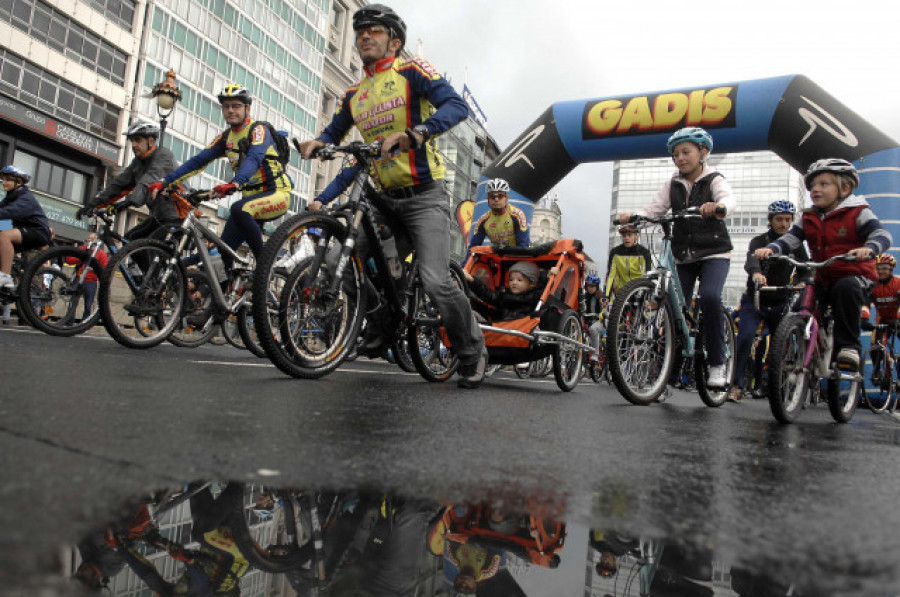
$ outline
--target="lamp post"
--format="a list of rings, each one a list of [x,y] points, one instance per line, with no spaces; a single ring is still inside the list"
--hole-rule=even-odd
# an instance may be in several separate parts
[[[159,145],[162,145],[167,124],[167,119],[174,109],[176,102],[182,98],[182,93],[175,83],[176,75],[175,70],[169,70],[166,74],[165,80],[155,85],[151,92],[151,97],[155,98],[157,105],[157,112],[160,119],[160,128]]]

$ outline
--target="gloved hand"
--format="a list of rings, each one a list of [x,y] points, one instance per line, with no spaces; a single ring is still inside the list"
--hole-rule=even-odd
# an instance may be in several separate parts
[[[237,185],[233,183],[224,184],[218,185],[213,188],[213,194],[217,197],[223,197],[238,190],[237,189]]]
[[[861,322],[861,329],[868,331],[874,330],[875,328],[874,324],[869,320],[864,318]]]
[[[163,189],[163,183],[160,181],[153,183],[149,185],[147,189],[151,197],[158,193]]]
[[[128,199],[125,199],[107,207],[107,210],[110,215],[115,215],[125,211],[134,204]]]
[[[77,210],[75,215],[76,219],[80,220],[84,217],[90,217],[93,212],[93,208],[90,206],[83,206]]]

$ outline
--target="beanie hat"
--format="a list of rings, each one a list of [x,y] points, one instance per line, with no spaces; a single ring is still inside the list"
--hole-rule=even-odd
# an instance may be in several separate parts
[[[520,273],[530,280],[533,285],[537,283],[539,275],[539,269],[535,263],[527,261],[518,261],[510,268],[509,273],[518,272]]]

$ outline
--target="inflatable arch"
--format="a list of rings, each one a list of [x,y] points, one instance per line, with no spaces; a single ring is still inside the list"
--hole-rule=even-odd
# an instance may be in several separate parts
[[[824,157],[840,157],[855,163],[862,179],[857,193],[865,195],[876,213],[900,245],[900,157],[899,144],[846,107],[806,77],[799,75],[785,76],[638,95],[560,102],[552,105],[483,172],[482,180],[501,176],[511,184],[510,201],[525,211],[531,221],[534,204],[579,163],[661,157],[670,134],[683,126],[701,126],[713,134],[716,154],[770,149],[796,170],[804,173],[811,162]],[[487,211],[485,185],[479,183],[473,221]]]

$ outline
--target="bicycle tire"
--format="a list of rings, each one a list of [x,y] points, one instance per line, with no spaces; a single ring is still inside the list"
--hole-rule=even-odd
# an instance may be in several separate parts
[[[91,314],[78,320],[77,315],[80,303],[83,311],[83,285],[80,281],[82,268],[87,268],[97,276],[98,282],[102,275],[103,268],[98,259],[91,257],[90,250],[60,246],[47,249],[34,256],[25,267],[20,281],[18,310],[34,327],[50,335],[62,337],[69,337],[82,333],[95,325],[100,318],[99,301],[96,296]],[[61,269],[45,266],[46,261],[65,264]]]
[[[219,499],[229,499],[232,509],[228,517],[237,548],[253,566],[265,572],[274,573],[283,573],[300,567],[309,561],[313,553],[312,544],[309,540],[302,546],[286,544],[275,544],[263,547],[254,536],[254,530],[251,526],[247,504],[252,501],[252,487],[244,484],[230,483]],[[295,514],[290,496],[284,496],[283,501],[285,530],[288,536],[295,539],[301,535],[296,527],[297,516]]]
[[[558,386],[562,391],[570,392],[577,386],[581,376],[582,367],[584,360],[584,349],[577,345],[564,341],[558,340],[552,354],[552,370]],[[561,316],[558,333],[564,337],[576,342],[584,343],[583,331],[584,327],[580,318],[574,310],[568,309]]]
[[[184,306],[184,298],[187,291],[185,272],[179,260],[175,258],[171,247],[159,241],[145,239],[130,243],[111,260],[101,279],[99,298],[103,323],[110,336],[119,343],[130,348],[144,349],[156,346],[165,341],[179,323]]]
[[[709,368],[705,348],[702,341],[698,342],[698,346],[695,352],[695,371],[697,378],[696,384],[699,396],[706,406],[714,408],[721,406],[726,402],[732,383],[735,362],[735,344],[734,327],[731,317],[727,312],[723,312],[723,330],[725,337],[725,350],[726,354],[725,371],[726,386],[721,390],[717,391],[708,388],[705,382],[708,378]],[[703,319],[702,314],[697,338],[703,339]]]
[[[625,399],[636,405],[650,405],[664,392],[675,362],[676,340],[674,334],[674,317],[666,303],[652,310],[650,300],[655,288],[655,281],[645,278],[628,281],[618,292],[611,309],[607,332],[607,353],[608,364],[613,383]]]
[[[863,389],[863,396],[867,406],[872,412],[880,414],[887,410],[896,396],[896,380],[893,374],[893,369],[894,356],[885,358],[885,349],[881,346],[876,344],[868,347],[860,363],[864,368],[866,363],[872,363],[872,376],[864,376]],[[881,374],[877,384],[873,381],[876,371],[873,358],[876,354],[880,355],[878,371]]]
[[[226,341],[234,347],[242,350],[246,349],[237,326],[237,316],[233,314],[229,314],[221,324],[222,334]]]
[[[455,373],[459,366],[459,358],[452,350],[444,344],[441,329],[441,317],[437,306],[424,290],[418,272],[418,267],[415,267],[408,285],[411,289],[409,309],[410,321],[407,332],[407,340],[410,348],[409,353],[418,373],[429,382],[438,383],[446,381]],[[450,262],[450,276],[467,297],[468,288],[460,266]]]
[[[176,346],[186,348],[196,348],[208,343],[217,331],[218,325],[213,319],[213,303],[212,292],[209,287],[209,281],[205,274],[197,270],[186,270],[186,280],[190,289],[192,283],[196,292],[200,292],[202,296],[198,299],[189,296],[185,297],[185,307],[180,323],[168,337],[167,341]],[[206,318],[201,325],[187,321],[187,317],[191,314]]]
[[[514,366],[514,371],[517,377],[521,379],[526,379],[530,377],[531,367],[532,363],[519,363]],[[524,365],[526,366],[519,366]]]
[[[835,422],[843,424],[848,423],[853,419],[859,403],[861,390],[860,375],[857,373],[854,378],[849,380],[839,379],[828,379],[826,386],[826,397],[830,413]]]
[[[778,325],[770,347],[769,362],[769,386],[768,399],[771,411],[775,419],[782,424],[789,424],[795,421],[807,400],[810,389],[810,373],[804,369],[804,362],[807,346],[805,335],[806,321],[804,317],[798,314],[789,314]]]
[[[248,304],[243,306],[238,312],[236,317],[237,325],[237,330],[242,342],[243,347],[250,351],[253,355],[259,358],[267,358],[267,353],[259,341],[252,313],[252,306]]]
[[[403,338],[391,344],[391,351],[395,358],[396,363],[404,372],[411,373],[417,373],[417,370],[411,356],[409,349],[408,338]]]

